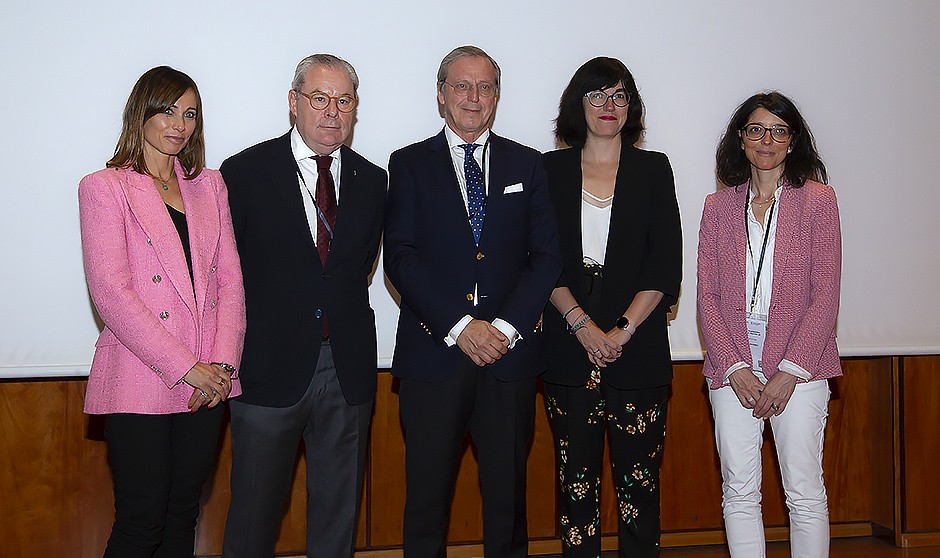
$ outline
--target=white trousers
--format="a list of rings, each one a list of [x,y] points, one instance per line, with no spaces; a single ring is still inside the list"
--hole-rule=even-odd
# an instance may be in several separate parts
[[[784,412],[770,420],[789,511],[791,556],[795,558],[824,558],[829,556],[829,529],[827,499],[822,468],[824,433],[828,412],[829,388],[826,380],[797,384]],[[766,558],[766,551],[761,508],[761,448],[765,421],[752,417],[752,410],[743,407],[729,385],[709,392],[715,423],[715,435],[721,464],[723,501],[722,507],[731,558]]]

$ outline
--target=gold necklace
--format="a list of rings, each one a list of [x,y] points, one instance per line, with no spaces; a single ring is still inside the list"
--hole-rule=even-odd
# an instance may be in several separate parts
[[[169,177],[165,180],[161,177],[159,175],[155,175],[148,172],[151,177],[158,181],[163,191],[168,191],[169,189],[168,182],[175,177],[175,169],[172,169]]]

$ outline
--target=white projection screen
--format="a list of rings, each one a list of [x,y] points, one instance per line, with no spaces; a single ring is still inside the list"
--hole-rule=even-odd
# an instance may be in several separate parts
[[[487,50],[503,67],[503,82],[494,131],[543,151],[553,149],[553,122],[562,90],[579,64],[600,54],[622,59],[635,75],[646,107],[644,148],[667,153],[674,167],[684,235],[684,282],[670,336],[675,360],[702,358],[695,316],[695,275],[697,232],[704,196],[715,190],[714,153],[717,140],[736,105],[758,90],[779,89],[794,99],[809,122],[839,198],[844,240],[843,280],[838,335],[843,356],[940,354],[939,221],[940,104],[940,3],[919,1],[798,0],[772,3],[748,0],[608,1],[596,5],[557,0],[342,2],[267,0],[134,2],[109,0],[80,3],[40,0],[22,3],[6,2],[0,10],[0,98],[2,102],[0,256],[0,379],[87,375],[98,329],[84,279],[80,247],[76,189],[81,176],[101,168],[114,150],[124,103],[136,78],[152,66],[167,64],[191,74],[203,95],[208,166],[216,168],[226,157],[260,141],[283,134],[289,127],[287,94],[295,63],[309,53],[330,52],[349,60],[359,72],[361,101],[351,147],[384,168],[392,150],[436,133],[443,126],[435,102],[435,76],[440,59],[454,46],[473,43]],[[379,330],[379,366],[388,367],[393,351],[397,309],[379,268],[370,290]]]

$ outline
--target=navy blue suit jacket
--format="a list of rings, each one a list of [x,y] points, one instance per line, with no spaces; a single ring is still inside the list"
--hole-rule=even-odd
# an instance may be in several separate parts
[[[489,322],[498,317],[512,324],[523,337],[507,355],[486,369],[504,381],[536,376],[545,370],[541,352],[541,313],[561,271],[560,249],[555,216],[539,152],[490,133],[487,158],[489,174],[486,214],[479,247],[475,244],[444,132],[440,134],[392,153],[389,163],[389,187],[385,221],[384,262],[386,275],[401,295],[401,308],[392,371],[397,377],[434,382],[445,381],[460,369],[475,365],[457,346],[447,347],[444,340],[451,328],[466,314]],[[476,284],[478,304],[473,303]]]

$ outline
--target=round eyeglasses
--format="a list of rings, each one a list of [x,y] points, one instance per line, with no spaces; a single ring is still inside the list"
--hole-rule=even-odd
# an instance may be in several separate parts
[[[614,105],[618,107],[626,107],[630,100],[631,96],[628,92],[621,90],[616,91],[612,94],[608,94],[601,90],[587,92],[584,96],[593,107],[601,108],[607,104],[608,99],[612,100]]]
[[[792,132],[788,126],[780,125],[774,125],[770,127],[766,127],[758,123],[749,123],[741,130],[745,138],[752,141],[761,141],[769,131],[771,139],[778,143],[785,143],[791,138]]]
[[[331,96],[319,91],[315,91],[311,93],[305,93],[301,91],[295,91],[299,94],[307,98],[311,107],[315,110],[325,110],[333,100],[336,102],[337,109],[341,112],[346,113],[352,112],[356,108],[358,101],[356,98],[350,95]]]
[[[460,97],[465,97],[469,95],[472,89],[476,89],[478,96],[481,97],[488,98],[492,97],[496,94],[497,88],[495,85],[488,82],[481,82],[474,85],[464,81],[457,82],[456,84],[452,84],[445,81],[441,81],[442,84],[447,85],[453,88],[456,95]]]

